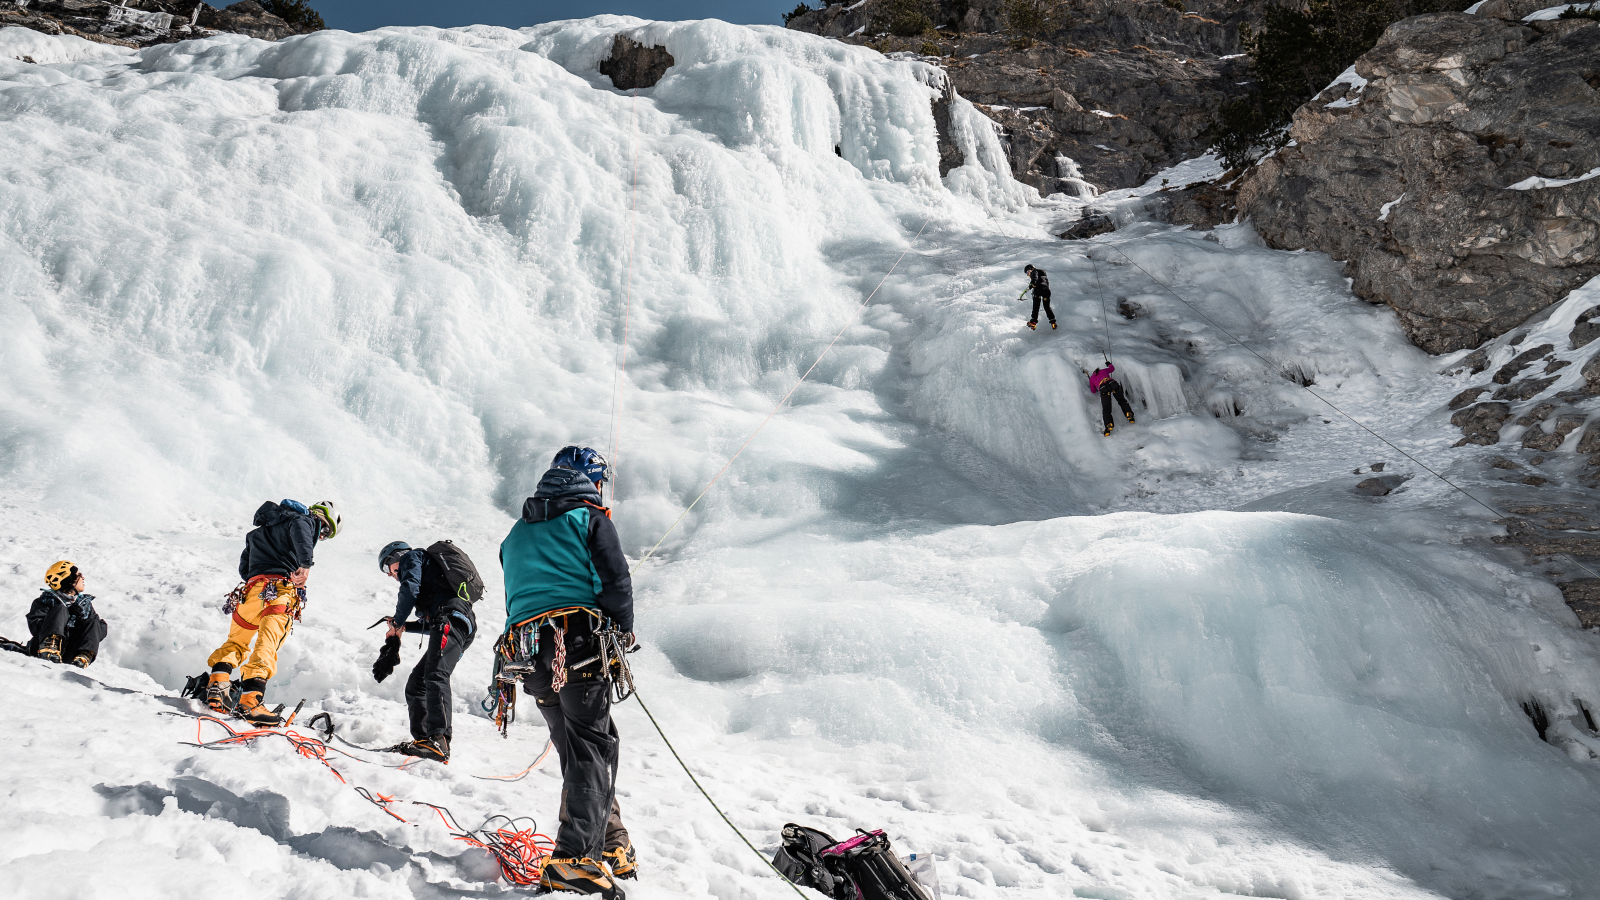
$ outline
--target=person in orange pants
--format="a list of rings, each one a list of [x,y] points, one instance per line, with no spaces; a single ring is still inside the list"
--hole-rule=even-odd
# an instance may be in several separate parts
[[[244,596],[233,609],[228,638],[208,659],[211,673],[206,703],[215,711],[233,713],[255,725],[269,727],[282,725],[282,719],[262,703],[266,685],[276,672],[278,652],[305,604],[304,590],[317,541],[337,535],[341,520],[331,501],[323,501],[308,508],[288,499],[281,503],[266,502],[257,511],[239,564],[240,577],[245,579]],[[231,676],[243,661],[238,705],[231,703]]]

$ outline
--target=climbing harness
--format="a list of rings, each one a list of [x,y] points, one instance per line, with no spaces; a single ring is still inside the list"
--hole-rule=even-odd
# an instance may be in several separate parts
[[[256,626],[251,626],[236,616],[237,608],[247,600],[250,587],[258,583],[265,583],[260,595],[263,605],[261,616],[288,613],[297,622],[301,621],[303,609],[307,602],[306,589],[295,585],[284,576],[276,573],[256,576],[236,586],[224,599],[221,609],[222,613],[233,618],[243,627],[253,631]],[[281,597],[286,601],[282,604],[275,602]]]
[[[1342,409],[1320,393],[1294,379],[1289,379],[1338,414],[1426,472],[1500,519],[1508,518],[1505,514],[1407,452]],[[1271,361],[1204,313],[1201,309],[1156,277],[1114,244],[1103,244],[1116,252],[1131,265],[1241,347],[1259,359],[1274,371],[1280,371]],[[1572,556],[1559,552],[1555,553],[1594,577],[1600,577],[1595,571]]]
[[[554,631],[554,658],[552,662],[552,689],[558,693],[566,684],[571,672],[605,658],[602,677],[615,685],[619,683],[612,669],[619,664],[627,690],[618,697],[619,702],[632,692],[631,674],[623,654],[615,651],[614,646],[622,641],[620,633],[608,628],[604,616],[597,610],[584,607],[567,607],[540,614],[513,625],[497,640],[494,649],[494,669],[488,695],[481,705],[491,716],[503,737],[508,737],[508,728],[515,720],[517,684],[527,675],[536,671],[541,628],[548,623]],[[591,627],[600,644],[601,654],[572,666],[567,666],[565,634],[569,627],[568,616],[586,614],[592,617]]]

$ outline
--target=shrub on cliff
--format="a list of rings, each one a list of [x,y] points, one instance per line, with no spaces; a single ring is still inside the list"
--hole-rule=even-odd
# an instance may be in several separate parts
[[[1312,0],[1303,8],[1269,6],[1260,31],[1241,25],[1243,43],[1252,60],[1253,93],[1220,107],[1214,125],[1215,147],[1230,168],[1248,165],[1263,153],[1287,143],[1286,128],[1298,106],[1308,101],[1375,45],[1387,27],[1400,19],[1427,13],[1464,9],[1462,0]]]
[[[276,16],[303,33],[307,33],[325,29],[326,25],[322,17],[304,0],[259,0],[262,7],[268,12]]]
[[[937,12],[937,6],[930,0],[889,0],[877,8],[872,18],[871,29],[876,32],[886,32],[901,37],[912,37],[935,31],[933,17]]]
[[[1001,10],[1008,29],[1030,39],[1039,38],[1068,26],[1066,4],[1057,0],[1004,0]]]

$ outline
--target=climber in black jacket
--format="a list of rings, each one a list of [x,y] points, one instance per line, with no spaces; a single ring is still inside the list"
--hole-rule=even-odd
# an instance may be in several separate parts
[[[1033,309],[1030,319],[1027,324],[1030,329],[1036,329],[1041,303],[1053,330],[1057,328],[1056,320],[1050,302],[1051,292],[1047,272],[1030,264],[1025,266],[1024,271],[1028,274],[1030,281],[1030,288],[1033,294]]]

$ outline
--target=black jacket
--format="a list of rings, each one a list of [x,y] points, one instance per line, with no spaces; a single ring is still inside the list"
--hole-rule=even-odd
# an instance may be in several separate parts
[[[400,585],[393,621],[405,625],[407,632],[422,632],[439,623],[447,616],[455,614],[466,622],[469,632],[474,632],[476,625],[472,604],[462,599],[453,592],[445,579],[442,567],[423,549],[413,549],[400,556],[399,579]],[[417,615],[417,622],[406,622],[414,609]]]
[[[1050,287],[1047,274],[1045,271],[1036,267],[1029,275],[1030,285],[1035,296],[1042,297],[1046,297],[1050,296]]]
[[[533,523],[554,519],[576,508],[588,506],[596,511],[589,518],[588,549],[603,589],[596,599],[597,606],[623,631],[632,632],[634,624],[633,599],[629,569],[616,528],[602,506],[602,498],[597,486],[579,471],[563,468],[552,468],[542,477],[534,495],[525,501],[522,513],[523,520]]]
[[[318,523],[311,515],[300,513],[289,507],[268,501],[256,511],[253,523],[257,527],[246,535],[245,548],[241,555],[239,569],[241,579],[248,580],[259,575],[292,575],[297,569],[312,567],[314,547],[319,535]]]
[[[65,604],[67,611],[67,628],[71,628],[79,622],[88,620],[96,616],[93,607],[94,596],[84,593],[70,594],[59,591],[45,590],[32,604],[26,618],[31,629],[36,631],[38,624],[49,618],[56,603]]]

